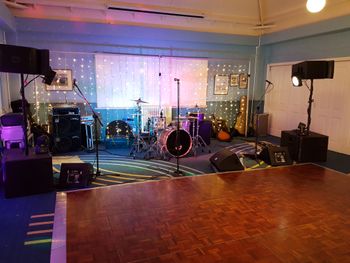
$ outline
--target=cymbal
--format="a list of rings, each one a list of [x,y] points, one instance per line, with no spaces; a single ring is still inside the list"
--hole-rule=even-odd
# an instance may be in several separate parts
[[[148,103],[148,102],[141,100],[141,98],[140,98],[136,100],[131,100],[134,101],[138,104],[141,103]]]

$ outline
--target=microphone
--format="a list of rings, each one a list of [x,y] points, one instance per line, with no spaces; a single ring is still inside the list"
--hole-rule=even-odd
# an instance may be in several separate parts
[[[265,80],[268,84],[272,85],[273,83],[271,81],[267,80]]]
[[[174,78],[174,81],[180,81],[180,79],[176,78]]]
[[[74,77],[73,81],[73,85],[75,88],[76,84],[76,79]]]

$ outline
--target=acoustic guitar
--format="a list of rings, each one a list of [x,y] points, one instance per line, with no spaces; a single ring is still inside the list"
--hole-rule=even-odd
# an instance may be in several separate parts
[[[216,136],[217,139],[221,141],[229,141],[231,140],[231,136],[229,132],[228,133],[228,128],[226,122],[226,120],[217,120],[214,114],[212,116],[212,125],[213,131]]]
[[[230,141],[231,139],[231,135],[227,132],[223,130],[220,130],[217,135],[217,139],[220,141]]]

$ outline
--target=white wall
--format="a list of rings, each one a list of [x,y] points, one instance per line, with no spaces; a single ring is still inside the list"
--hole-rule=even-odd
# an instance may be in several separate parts
[[[344,58],[340,59],[335,59],[334,79],[328,79],[314,80],[314,101],[312,109],[310,130],[316,132],[329,136],[329,149],[335,151],[347,154],[350,154],[350,122],[348,117],[350,116],[350,58]],[[267,78],[274,83],[274,88],[265,95],[265,112],[269,114],[269,134],[280,137],[282,130],[287,130],[296,129],[300,121],[307,124],[307,109],[308,105],[309,91],[305,85],[301,87],[293,87],[291,83],[291,66],[296,63],[292,62],[283,64],[271,64],[267,66]],[[306,81],[309,85],[311,81]]]

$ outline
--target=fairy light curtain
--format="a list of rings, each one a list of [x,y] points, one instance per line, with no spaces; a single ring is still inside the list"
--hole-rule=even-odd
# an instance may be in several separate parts
[[[180,79],[180,103],[181,107],[195,107],[196,105],[200,107],[205,107],[207,99],[208,73],[208,60],[204,59],[185,58],[167,57],[162,57],[160,61],[160,67],[162,72],[161,85],[161,100],[164,106],[168,106],[177,107],[177,91],[176,82],[174,82],[174,78]]]
[[[141,98],[149,103],[148,105],[163,107],[177,106],[177,92],[175,78],[179,78],[181,81],[180,91],[181,97],[181,106],[205,105],[206,101],[207,83],[207,75],[208,61],[204,59],[174,58],[168,57],[144,56],[128,55],[95,54],[96,68],[97,100],[97,108],[123,108],[134,107],[134,100]]]

